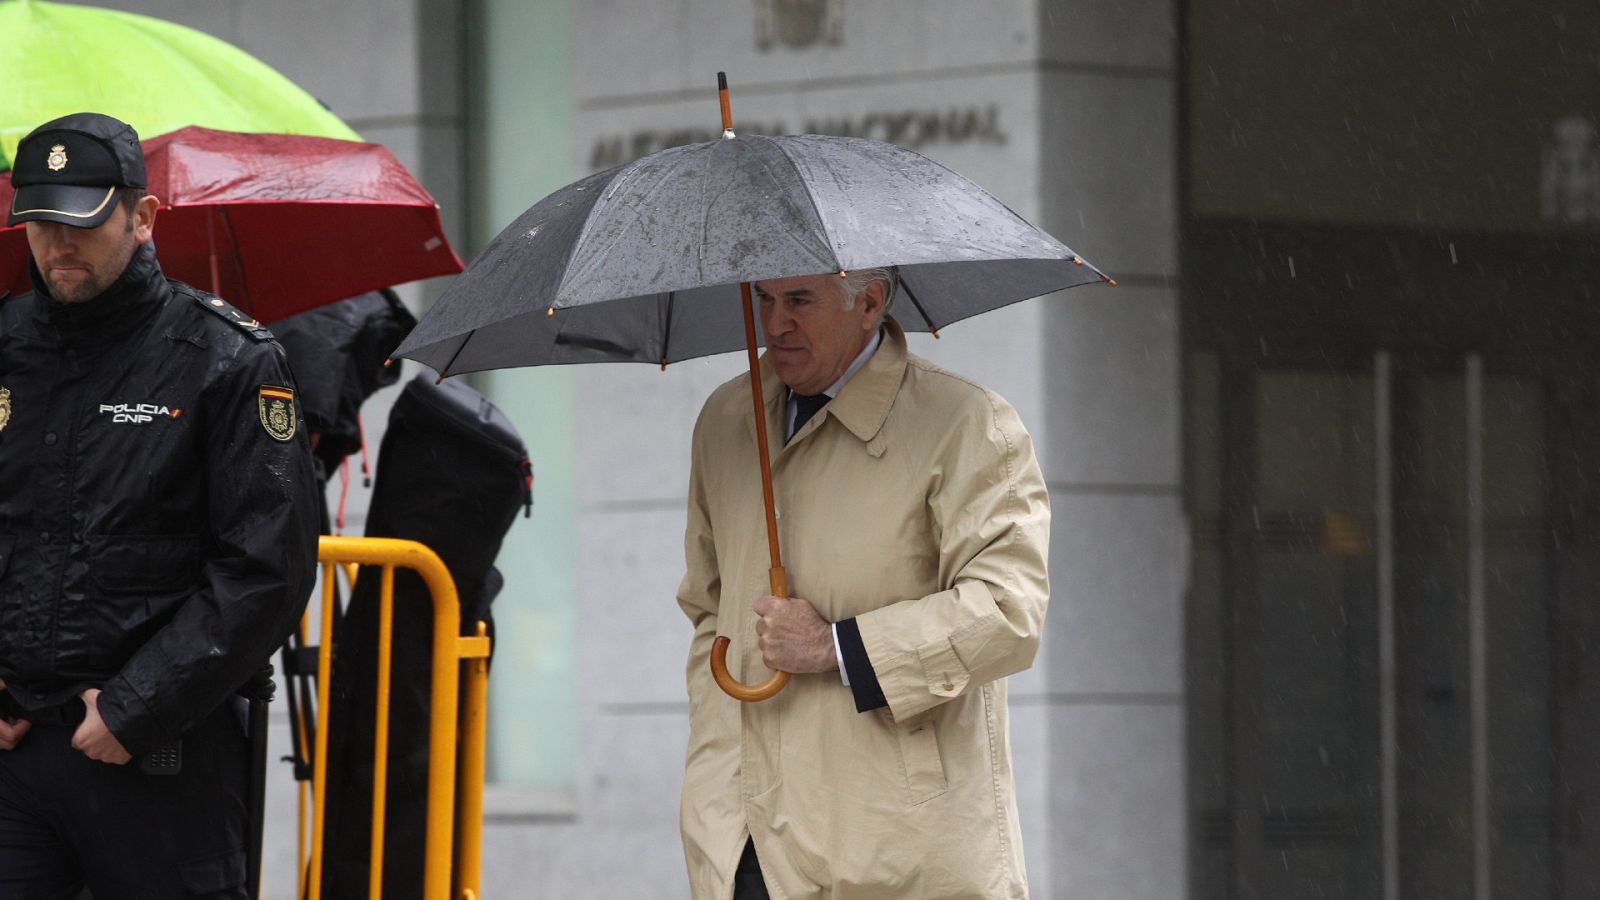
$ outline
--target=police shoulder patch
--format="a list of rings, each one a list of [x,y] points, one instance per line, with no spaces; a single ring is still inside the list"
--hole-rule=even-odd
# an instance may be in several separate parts
[[[249,334],[254,340],[261,341],[271,340],[273,336],[269,330],[261,323],[220,298],[196,290],[190,294],[199,306]]]
[[[296,432],[297,421],[294,399],[294,392],[291,388],[273,385],[264,384],[259,387],[258,398],[258,412],[261,424],[269,436],[278,441],[290,441]]]

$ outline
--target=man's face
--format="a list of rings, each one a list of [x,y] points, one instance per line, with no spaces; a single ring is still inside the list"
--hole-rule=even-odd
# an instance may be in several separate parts
[[[875,282],[858,295],[852,309],[844,309],[845,280],[836,275],[813,275],[763,281],[753,284],[769,355],[781,380],[797,393],[811,395],[820,394],[841,377],[868,341],[879,320],[884,292],[882,282]]]
[[[122,274],[138,246],[150,240],[157,201],[146,195],[131,212],[119,201],[110,218],[96,228],[80,228],[53,222],[29,221],[24,225],[31,252],[45,283],[56,300],[66,303],[83,302],[99,296]]]

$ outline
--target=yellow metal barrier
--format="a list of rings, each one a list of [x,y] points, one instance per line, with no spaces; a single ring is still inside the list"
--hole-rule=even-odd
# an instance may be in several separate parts
[[[381,899],[387,783],[389,704],[394,568],[415,570],[427,585],[433,604],[432,672],[423,897],[427,900],[451,900],[451,847],[458,829],[459,900],[481,896],[482,802],[486,724],[487,667],[490,645],[485,623],[477,622],[475,636],[460,637],[460,610],[454,582],[437,554],[418,542],[393,539],[322,536],[318,557],[324,568],[318,663],[315,745],[311,791],[312,803],[308,898],[320,900],[322,892],[324,820],[327,785],[328,724],[337,573],[343,570],[353,588],[359,566],[381,566],[377,690],[369,886],[369,900]],[[303,840],[305,805],[302,793],[298,872],[308,872]],[[464,707],[457,709],[462,669],[466,677]],[[456,753],[458,741],[462,754],[458,786]],[[460,798],[458,818],[453,815],[458,788]]]

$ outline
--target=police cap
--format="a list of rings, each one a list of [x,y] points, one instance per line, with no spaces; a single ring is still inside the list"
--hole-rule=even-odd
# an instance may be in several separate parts
[[[13,198],[6,225],[30,221],[51,221],[84,228],[95,228],[107,220],[114,209],[117,190],[126,187],[146,188],[148,183],[143,152],[134,128],[116,118],[96,113],[79,113],[59,118],[38,127],[20,141],[12,169]]]

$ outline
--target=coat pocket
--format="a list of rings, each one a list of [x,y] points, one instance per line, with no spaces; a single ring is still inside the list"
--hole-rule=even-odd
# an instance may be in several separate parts
[[[91,580],[103,594],[156,594],[185,591],[196,587],[199,571],[199,552],[197,535],[91,535],[89,539]]]
[[[168,615],[197,589],[200,570],[198,538],[186,535],[90,535],[89,542],[88,584],[81,615],[86,628],[90,665],[113,672],[167,619]]]
[[[902,723],[895,724],[905,777],[909,803],[916,806],[946,792],[948,785],[938,745],[934,716],[925,713]]]

